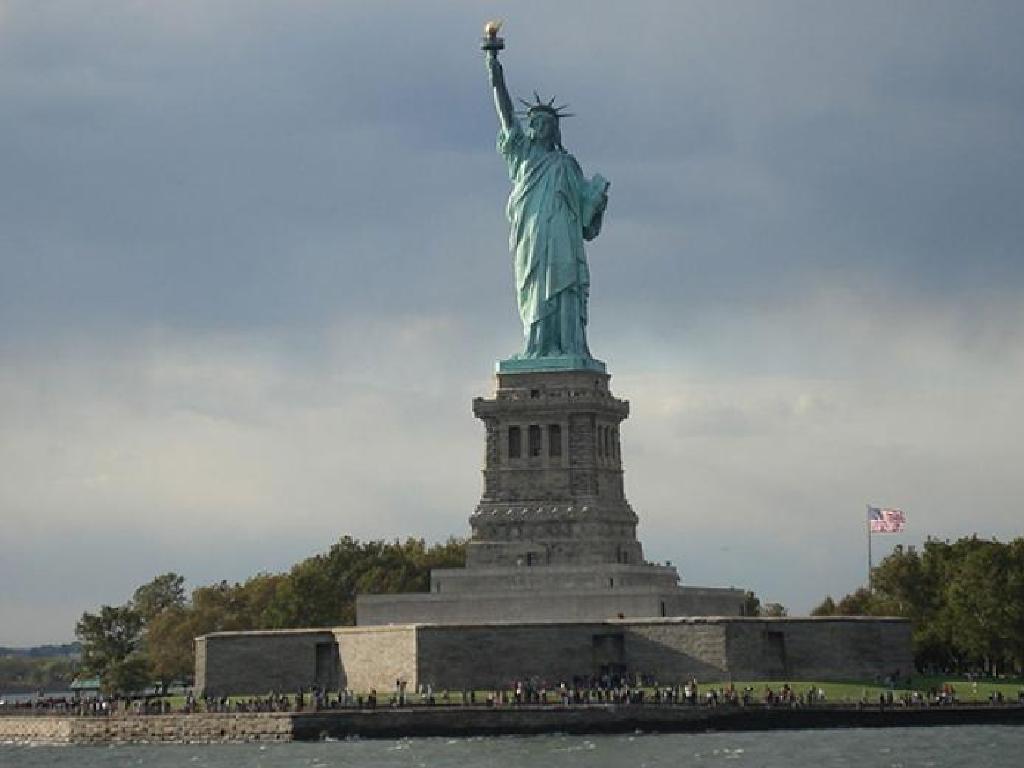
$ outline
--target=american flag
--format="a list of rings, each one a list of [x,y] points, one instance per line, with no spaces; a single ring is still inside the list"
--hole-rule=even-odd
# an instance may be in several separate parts
[[[906,522],[905,516],[902,510],[898,509],[893,509],[881,508],[868,506],[868,519],[871,533],[897,533],[902,532]]]

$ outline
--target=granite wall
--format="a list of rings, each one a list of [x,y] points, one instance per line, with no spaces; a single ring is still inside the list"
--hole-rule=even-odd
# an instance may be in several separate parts
[[[987,705],[927,707],[866,707],[830,704],[807,707],[692,707],[688,706],[524,707],[431,707],[334,710],[293,714],[120,716],[108,718],[83,718],[54,716],[0,717],[0,743],[56,744],[185,743],[304,741],[347,738],[466,737],[508,734],[564,733],[587,734],[649,732],[655,733],[824,728],[991,725],[1024,725],[1024,707],[1013,705]]]
[[[728,675],[729,665],[726,642],[727,624],[720,621],[702,622],[654,622],[632,623],[623,627],[627,671],[652,675],[660,681],[676,682],[692,678],[700,680],[721,680]]]
[[[313,662],[317,647],[332,642],[341,661],[324,688],[394,692],[396,679],[405,681],[410,689],[430,683],[435,689],[492,688],[525,678],[538,678],[551,683],[608,671],[650,675],[667,684],[695,677],[700,681],[747,680],[872,680],[912,672],[911,623],[902,619],[847,617],[777,618],[713,617],[672,617],[591,622],[400,625],[283,632],[218,633],[197,639],[197,687],[215,695],[290,691],[317,681]]]
[[[410,692],[418,683],[416,658],[417,652],[417,626],[401,625],[390,627],[349,627],[337,628],[334,633],[339,649],[340,663],[339,688],[360,692],[379,691],[394,691],[396,680],[406,681]]]
[[[593,634],[599,627],[589,624],[560,624],[496,625],[422,626],[418,628],[418,681],[438,689],[490,688],[507,685],[512,681],[535,677],[547,680],[571,679],[573,675],[589,672],[592,664]]]
[[[679,587],[677,571],[669,566],[605,564],[595,566],[489,569],[446,569],[432,571],[431,592],[356,596],[357,624],[361,626],[403,624],[486,624],[498,622],[598,622],[614,618],[654,617],[741,616],[746,592],[735,588]]]
[[[559,622],[574,621],[591,622],[614,618],[620,614],[625,617],[658,616],[676,596],[671,593],[623,588],[604,591],[563,591],[546,595],[529,592],[460,593],[452,594],[423,593],[390,595],[360,595],[357,600],[359,625],[419,624],[485,625],[498,622]]]
[[[421,625],[416,632],[418,682],[432,684],[435,688],[494,687],[531,676],[554,682],[608,671],[650,675],[665,683],[694,678],[701,680],[870,680],[883,678],[898,670],[903,674],[912,673],[911,626],[907,620],[852,617],[776,618],[692,617],[688,618],[628,619],[589,623],[458,625]]]
[[[911,674],[914,669],[911,645],[911,626],[908,620],[865,617],[817,617],[803,618],[752,619],[730,622],[727,645],[730,672],[738,679],[765,679],[769,678],[870,680],[885,677],[897,671],[904,675]]]
[[[22,744],[92,744],[248,742],[253,741],[292,741],[294,716],[288,714],[264,713],[263,714],[119,715],[93,717],[57,716],[0,717],[0,741]]]
[[[240,694],[292,693],[300,688],[318,685],[328,689],[337,689],[339,681],[338,647],[333,631],[328,629],[300,629],[210,633],[196,639],[196,663],[195,690],[209,696]]]

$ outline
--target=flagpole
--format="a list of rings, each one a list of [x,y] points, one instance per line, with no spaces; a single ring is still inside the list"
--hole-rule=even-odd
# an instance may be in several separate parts
[[[868,556],[867,587],[870,593],[872,590],[872,569],[871,530],[870,509],[870,505],[866,505],[868,511],[865,518],[867,533],[867,552]]]

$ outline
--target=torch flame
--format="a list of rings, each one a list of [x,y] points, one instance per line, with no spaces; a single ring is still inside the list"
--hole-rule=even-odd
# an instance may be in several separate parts
[[[486,35],[492,38],[496,36],[502,25],[502,20],[490,20],[485,24],[484,29]]]

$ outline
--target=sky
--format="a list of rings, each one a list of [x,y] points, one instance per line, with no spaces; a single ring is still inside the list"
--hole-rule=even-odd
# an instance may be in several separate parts
[[[521,345],[503,211],[510,183],[495,147],[496,120],[478,42],[485,19],[504,18],[506,78],[514,95],[555,95],[572,107],[562,138],[588,175],[599,172],[613,183],[602,235],[587,246],[592,279],[588,340],[632,410],[622,429],[626,488],[648,559],[677,564],[684,584],[744,587],[799,614],[866,581],[865,505],[901,506],[909,520],[905,534],[873,537],[876,562],[896,545],[971,535],[1009,539],[1022,535],[1024,386],[1024,7],[1018,2],[883,1],[663,2],[394,2],[306,0],[0,0],[0,646],[68,641],[82,612],[122,602],[153,576],[175,570],[193,587],[283,570],[348,534],[362,539],[464,536],[481,490],[483,427],[471,416],[471,399],[493,392],[493,364]]]

